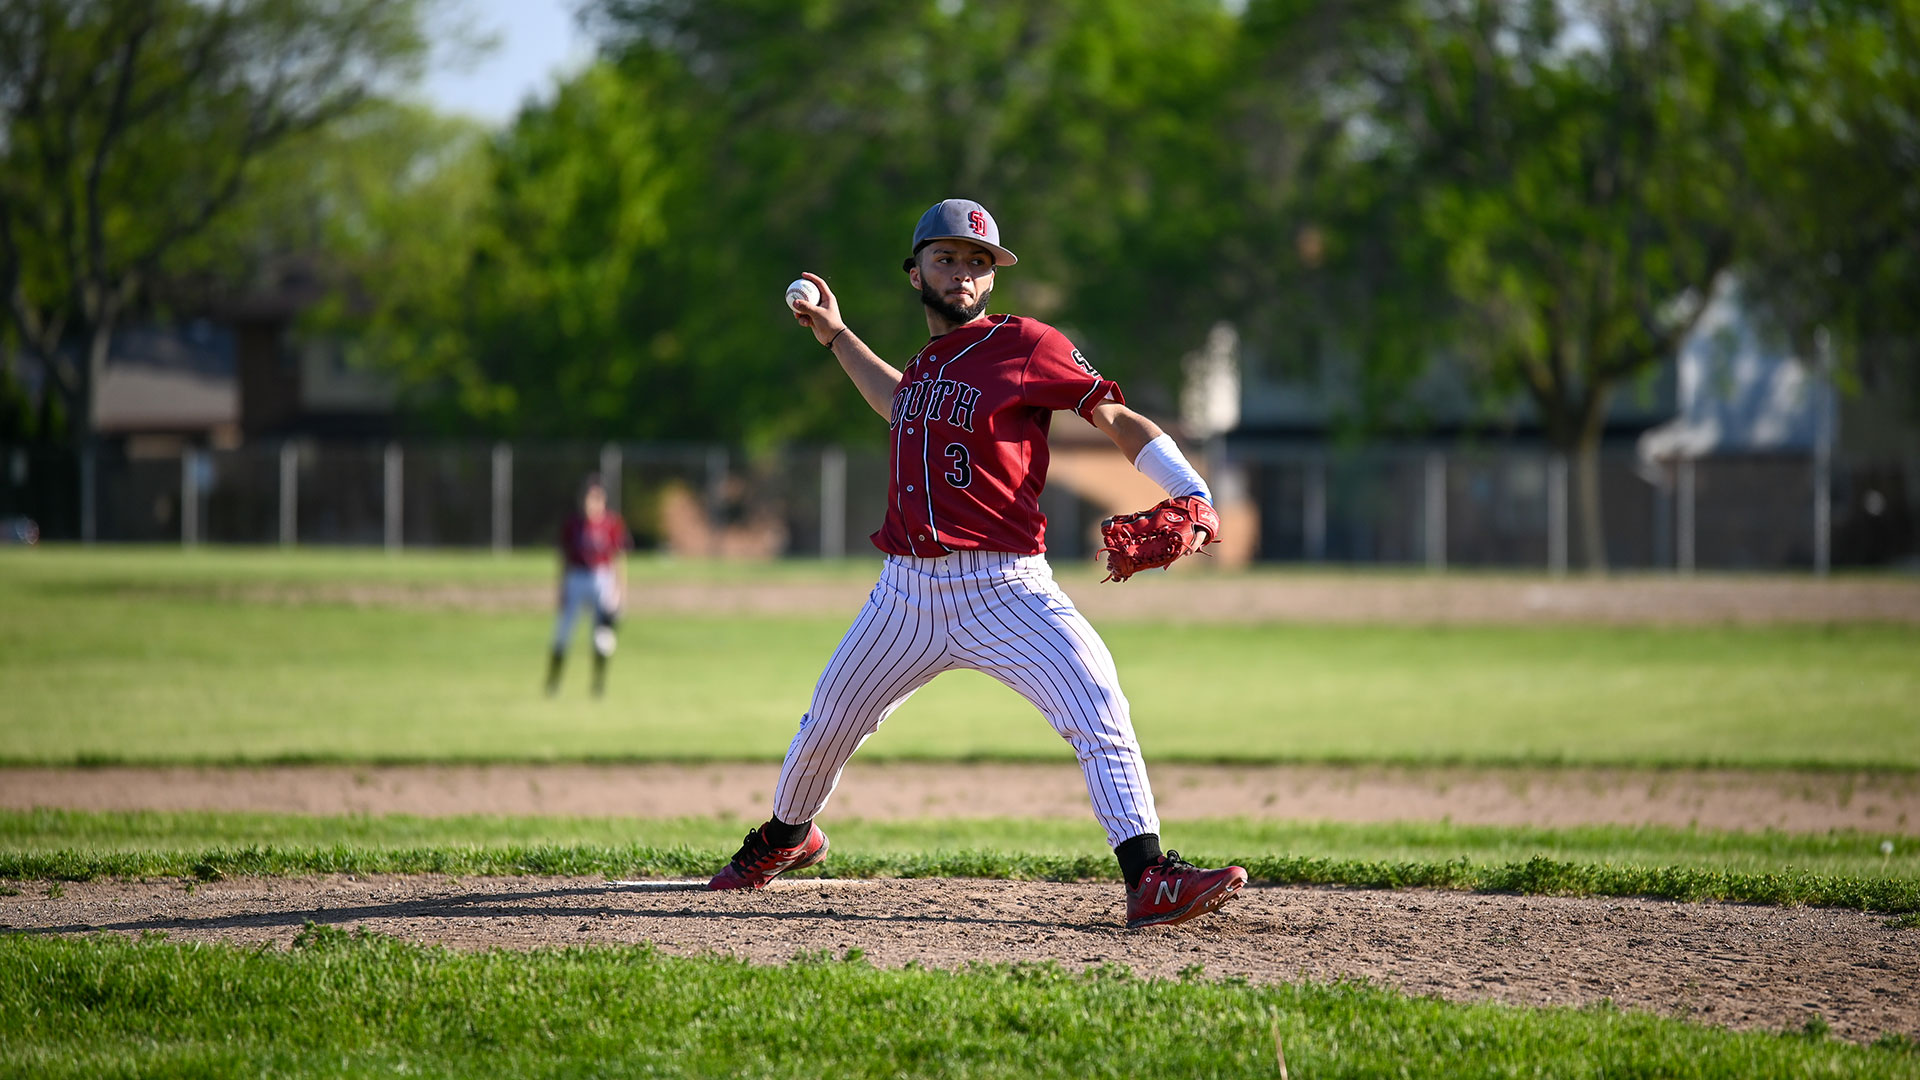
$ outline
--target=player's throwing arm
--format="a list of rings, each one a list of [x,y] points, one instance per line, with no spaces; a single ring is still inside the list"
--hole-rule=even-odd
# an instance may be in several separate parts
[[[823,278],[807,271],[788,287],[787,302],[799,324],[811,330],[816,341],[831,351],[868,404],[882,417],[887,417],[892,399],[902,379],[902,373],[884,361],[849,329],[841,315],[838,300]]]

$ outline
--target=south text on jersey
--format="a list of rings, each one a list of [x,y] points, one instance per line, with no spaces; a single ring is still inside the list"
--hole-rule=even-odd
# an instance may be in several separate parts
[[[973,432],[974,415],[981,393],[979,389],[960,381],[942,378],[937,379],[927,378],[903,384],[893,397],[890,426],[896,426],[903,420],[925,420],[945,422],[968,432]]]

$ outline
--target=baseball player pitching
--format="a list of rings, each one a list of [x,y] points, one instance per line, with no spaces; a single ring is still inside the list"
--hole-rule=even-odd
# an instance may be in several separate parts
[[[545,687],[550,697],[558,690],[573,626],[584,613],[593,613],[592,645],[594,656],[591,693],[599,698],[604,692],[607,663],[616,648],[617,616],[627,588],[626,553],[630,546],[630,536],[621,517],[608,511],[605,488],[598,475],[590,475],[582,482],[579,511],[566,519],[559,532],[558,544],[561,561],[558,612],[553,633]]]
[[[886,519],[871,540],[886,556],[880,579],[826,666],[782,765],[770,820],[750,833],[711,889],[763,888],[781,872],[815,865],[828,853],[828,839],[815,823],[856,749],[915,691],[946,670],[973,669],[990,675],[1028,699],[1076,751],[1093,805],[1125,876],[1128,927],[1178,923],[1217,908],[1246,883],[1244,868],[1202,869],[1161,848],[1154,798],[1112,657],[1098,634],[1054,581],[1044,553],[1045,519],[1037,507],[1049,461],[1048,432],[1053,413],[1065,410],[1094,425],[1172,497],[1150,512],[1108,522],[1105,534],[1113,579],[1187,554],[1218,536],[1207,485],[1155,423],[1127,407],[1119,386],[1102,376],[1057,329],[1030,318],[987,313],[997,270],[1017,263],[987,209],[972,200],[948,199],[931,207],[918,222],[903,270],[920,297],[931,339],[902,372],[881,359],[848,328],[833,292],[819,276],[807,273],[788,296],[797,321],[830,350],[869,405],[890,424],[890,474]]]

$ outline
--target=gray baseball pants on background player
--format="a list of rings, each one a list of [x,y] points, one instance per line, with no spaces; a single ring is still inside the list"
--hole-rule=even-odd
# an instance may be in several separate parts
[[[850,757],[908,697],[944,670],[973,669],[991,676],[1029,700],[1077,752],[1095,813],[1112,845],[1160,829],[1152,794],[1112,657],[1103,641],[1055,582],[1045,556],[959,550],[939,558],[889,556],[868,601],[830,659],[788,751],[776,789],[773,813],[782,822],[810,822],[825,807]]]
[[[592,612],[593,692],[599,696],[604,690],[607,663],[615,649],[618,587],[614,569],[608,565],[594,568],[570,567],[563,573],[560,589],[560,609],[555,621],[546,680],[546,691],[550,696],[557,691],[573,627],[582,614]]]
[[[613,648],[611,635],[602,635],[597,632],[614,626],[618,590],[617,581],[612,567],[604,566],[590,569],[581,567],[568,568],[562,580],[560,608],[555,621],[551,646],[557,654],[567,651],[573,627],[581,615],[591,612],[595,634],[593,645],[597,654],[610,654]]]

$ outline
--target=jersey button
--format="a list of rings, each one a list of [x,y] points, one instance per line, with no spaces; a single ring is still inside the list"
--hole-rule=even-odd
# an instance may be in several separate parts
[[[915,429],[910,427],[906,430],[909,435],[915,434]]]
[[[925,534],[919,534],[917,539],[924,542],[927,538]]]
[[[915,491],[914,485],[908,485],[905,490],[910,493]]]

